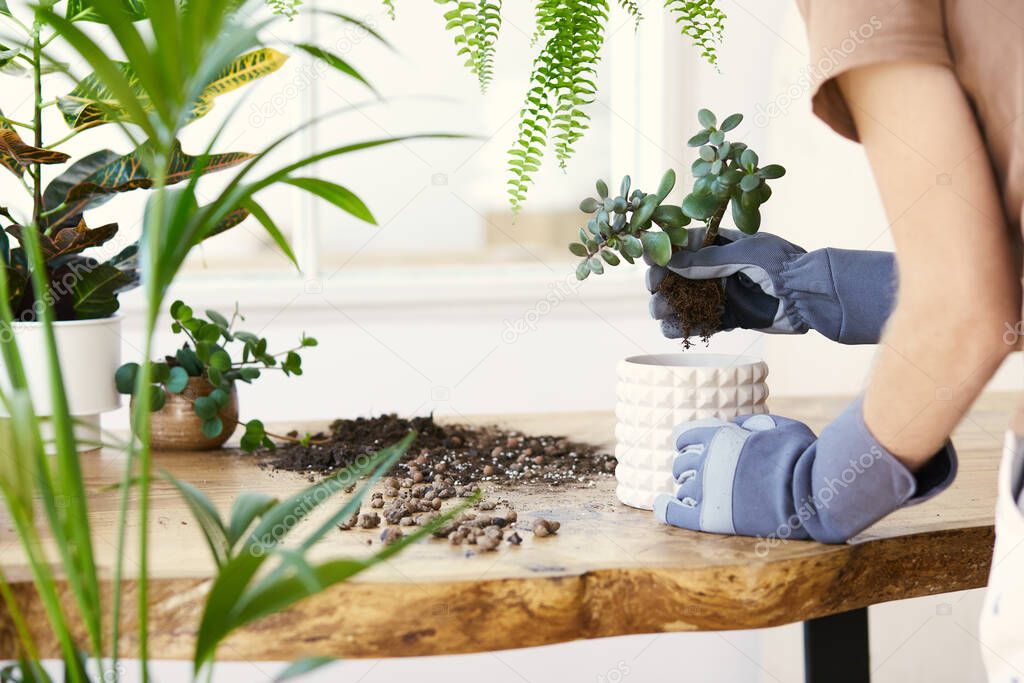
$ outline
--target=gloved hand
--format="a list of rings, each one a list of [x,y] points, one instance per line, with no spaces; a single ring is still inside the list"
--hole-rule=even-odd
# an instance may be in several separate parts
[[[681,337],[683,328],[667,300],[656,290],[669,271],[690,279],[722,279],[724,287],[725,301],[721,331],[742,328],[772,333],[803,333],[812,328],[832,340],[848,344],[876,343],[893,307],[896,288],[895,262],[892,253],[825,248],[808,253],[802,248],[774,235],[763,233],[747,236],[737,230],[719,230],[718,244],[697,250],[704,237],[704,230],[691,230],[689,250],[676,252],[666,267],[651,266],[646,275],[647,289],[654,294],[649,305],[652,316],[661,321],[663,334],[671,339]]]
[[[926,500],[948,487],[956,475],[957,458],[950,442],[923,467],[913,474],[873,438],[863,421],[860,398],[816,437],[808,427],[794,420],[767,414],[737,417],[729,423],[715,418],[684,423],[675,428],[673,436],[677,450],[672,473],[677,482],[676,495],[661,494],[654,502],[654,513],[660,521],[692,530],[785,539],[812,539],[827,543],[844,542],[894,510]]]

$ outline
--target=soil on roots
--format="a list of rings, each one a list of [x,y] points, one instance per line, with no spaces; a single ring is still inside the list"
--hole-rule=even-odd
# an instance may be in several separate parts
[[[724,294],[718,280],[691,280],[669,272],[658,287],[658,291],[666,298],[682,325],[682,343],[685,350],[692,346],[691,337],[698,337],[708,346],[711,335],[719,330],[724,303]]]

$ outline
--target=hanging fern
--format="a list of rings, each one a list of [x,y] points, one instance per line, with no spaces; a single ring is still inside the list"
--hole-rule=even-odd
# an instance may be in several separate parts
[[[299,7],[302,3],[302,0],[266,0],[267,5],[271,8],[272,11],[287,18],[288,20],[292,20],[299,13]]]
[[[634,20],[635,27],[638,27],[643,18],[643,15],[638,4],[633,0],[619,0],[619,4],[624,11]]]
[[[509,152],[509,169],[508,191],[513,211],[517,211],[525,200],[532,175],[539,170],[546,147],[551,146],[559,165],[564,168],[590,123],[586,108],[596,97],[596,70],[607,31],[610,0],[534,0],[536,27],[531,43],[541,45],[531,71],[529,86],[520,115],[517,136]],[[448,8],[444,13],[446,29],[453,32],[459,56],[465,56],[467,66],[477,77],[484,91],[493,77],[495,48],[501,25],[502,0],[434,0]],[[715,0],[665,0],[664,6],[708,62],[717,67],[717,49],[722,41],[726,16],[718,7]],[[638,24],[643,19],[638,0],[617,0],[619,6]],[[389,15],[394,16],[393,0],[381,0]]]
[[[474,2],[466,0],[434,0],[439,4],[453,6],[444,15],[446,22],[446,29],[455,33],[454,41],[458,49],[458,55],[466,57],[465,65],[477,76],[482,92],[486,90],[493,76],[495,46],[501,26],[501,0],[478,0]]]
[[[589,127],[589,116],[582,108],[592,102],[596,92],[596,68],[604,39],[608,12],[608,0],[540,0],[537,9],[537,36],[545,43],[534,62],[530,89],[521,112],[517,139],[510,150],[508,192],[513,209],[517,210],[525,199],[531,174],[539,168],[544,149],[551,139],[559,166],[563,168],[573,153],[575,144]]]
[[[701,51],[701,55],[712,65],[718,66],[717,47],[723,41],[725,13],[715,5],[715,0],[666,0],[665,6],[671,12],[676,14],[676,22],[681,24],[682,33],[690,37],[697,48]]]

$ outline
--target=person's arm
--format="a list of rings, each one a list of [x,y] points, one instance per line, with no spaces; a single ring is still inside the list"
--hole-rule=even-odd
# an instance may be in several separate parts
[[[949,486],[956,474],[957,458],[948,436],[1008,353],[1015,349],[1021,299],[1015,244],[1004,218],[988,157],[968,102],[950,68],[919,61],[862,66],[840,76],[840,83],[872,165],[895,238],[899,284],[896,306],[885,330],[866,392],[816,436],[805,425],[773,415],[743,416],[731,422],[703,421],[676,426],[672,475],[678,484],[674,494],[659,495],[654,504],[655,516],[669,524],[702,531],[838,542],[847,540],[897,508],[927,500]]]
[[[838,80],[872,167],[893,234],[900,276],[896,306],[882,339],[864,399],[864,423],[880,443],[913,471],[936,453],[1013,347],[1006,340],[1021,316],[1021,289],[1015,252],[984,142],[969,104],[953,72],[945,66],[914,62],[893,62],[861,67],[840,75]]]

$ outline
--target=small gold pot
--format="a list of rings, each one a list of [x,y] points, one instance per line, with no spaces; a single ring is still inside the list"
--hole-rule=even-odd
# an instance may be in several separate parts
[[[204,377],[190,377],[185,390],[180,394],[167,394],[165,405],[158,411],[151,413],[150,420],[151,445],[154,450],[167,451],[194,451],[215,449],[221,447],[231,436],[237,427],[239,413],[237,392],[233,383],[229,392],[229,402],[217,413],[225,426],[220,435],[212,439],[205,436],[202,432],[202,420],[194,413],[193,404],[196,399],[210,394],[216,388]]]

